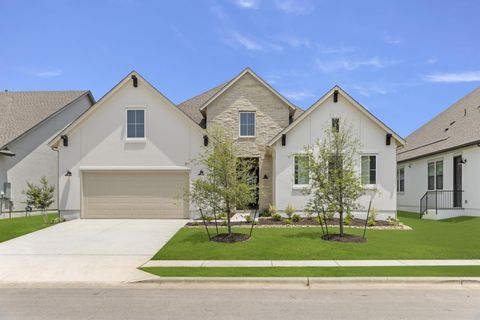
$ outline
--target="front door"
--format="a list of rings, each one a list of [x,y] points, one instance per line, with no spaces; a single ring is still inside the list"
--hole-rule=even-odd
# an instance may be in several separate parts
[[[453,207],[462,207],[462,156],[457,156],[453,158],[453,166],[454,164],[453,173]]]

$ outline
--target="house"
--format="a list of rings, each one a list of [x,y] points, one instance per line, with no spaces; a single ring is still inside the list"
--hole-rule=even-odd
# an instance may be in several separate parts
[[[478,164],[480,160],[480,87],[475,90],[448,108],[414,132],[406,138],[407,144],[403,147],[398,149],[397,156],[398,163],[397,167],[398,209],[402,210],[418,212],[428,219],[443,219],[458,216],[480,216],[480,172]]]
[[[324,127],[331,124],[332,119],[342,118],[351,123],[363,144],[362,153],[359,157],[359,172],[362,163],[370,194],[360,200],[365,212],[370,198],[374,195],[374,204],[380,211],[380,217],[396,216],[396,148],[404,143],[401,138],[338,87],[332,89],[305,112],[291,103],[251,70],[247,68],[231,80],[177,105],[173,103],[136,72],[132,72],[80,117],[48,143],[59,153],[59,179],[60,195],[59,206],[62,214],[90,218],[183,218],[196,216],[198,210],[186,202],[183,196],[191,181],[201,175],[202,169],[194,160],[208,140],[205,129],[220,125],[235,141],[241,157],[254,159],[257,164],[258,203],[253,204],[263,210],[273,203],[281,210],[290,202],[301,212],[308,198],[302,191],[306,183],[301,159],[303,147],[321,137]]]
[[[58,168],[57,155],[47,146],[47,142],[61,130],[89,108],[94,102],[93,97],[89,91],[48,91],[14,92],[6,91],[0,93],[0,189],[9,200],[13,202],[13,211],[24,211],[26,206],[23,191],[26,187],[26,182],[37,182],[42,176],[46,176],[49,182],[58,189]],[[56,208],[56,202],[51,206]]]

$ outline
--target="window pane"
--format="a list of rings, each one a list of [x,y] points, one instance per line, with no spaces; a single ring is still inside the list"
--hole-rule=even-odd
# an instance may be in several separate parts
[[[362,156],[361,159],[361,180],[362,184],[368,184],[370,179],[369,174],[369,157],[367,156]]]
[[[298,185],[304,185],[309,183],[308,161],[308,156],[301,155],[297,155],[294,159],[295,172],[294,177],[294,183]]]
[[[135,123],[135,110],[127,110],[127,123],[131,124]]]
[[[135,125],[133,124],[128,124],[127,127],[127,137],[130,138],[134,138],[135,136]]]
[[[248,117],[248,124],[254,125],[255,123],[255,113],[247,113]]]
[[[241,124],[240,127],[240,135],[243,136],[247,136],[248,134],[248,126],[243,124]]]
[[[240,124],[247,124],[248,116],[248,114],[246,113],[242,113],[244,112],[240,113]]]
[[[253,125],[248,125],[248,129],[247,131],[249,136],[254,136],[255,134],[255,126]]]
[[[138,124],[136,126],[136,137],[139,138],[143,138],[145,137],[144,132],[144,125]]]
[[[138,124],[144,124],[144,110],[136,110],[136,121],[134,121]]]
[[[400,186],[399,191],[404,192],[404,180],[400,180]]]
[[[435,188],[435,175],[434,177],[435,171],[435,166],[434,162],[430,162],[429,164],[428,162],[428,190],[434,190]]]

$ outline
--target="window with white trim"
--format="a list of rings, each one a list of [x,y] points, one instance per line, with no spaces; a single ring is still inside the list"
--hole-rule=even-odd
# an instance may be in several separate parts
[[[404,167],[400,167],[398,168],[397,169],[397,192],[404,192],[405,190],[405,169]]]
[[[145,139],[145,109],[127,109],[127,139]]]
[[[376,155],[365,155],[361,157],[361,180],[362,184],[367,185],[373,185],[377,183],[377,178]]]
[[[310,181],[309,180],[309,168],[308,170],[309,162],[309,157],[308,155],[296,154],[298,155],[294,155],[294,185],[308,185]]]
[[[240,119],[239,130],[239,136],[242,137],[255,137],[256,132],[256,113],[254,112],[240,112],[239,115]]]
[[[443,190],[443,160],[438,160],[440,161],[434,161],[428,162],[428,190]]]

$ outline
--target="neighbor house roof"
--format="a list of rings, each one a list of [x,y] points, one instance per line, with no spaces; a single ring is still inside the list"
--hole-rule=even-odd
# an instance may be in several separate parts
[[[270,146],[274,145],[276,141],[278,141],[283,134],[285,134],[305,119],[316,109],[321,105],[331,96],[337,91],[339,93],[343,96],[354,106],[384,130],[392,135],[397,141],[401,145],[405,145],[405,140],[401,136],[396,133],[380,120],[354,99],[340,87],[336,85],[329,91],[304,112],[287,127],[277,134],[268,144]]]
[[[413,159],[461,147],[480,143],[480,87],[455,103],[421,127],[415,131],[406,138],[407,143],[405,147],[397,149],[397,161],[399,162]]]
[[[65,107],[82,96],[88,95],[93,104],[93,98],[89,91],[25,91],[13,92],[8,91],[4,92],[0,92],[0,150],[9,143],[23,135],[28,131],[59,112]]]
[[[201,126],[205,128],[204,118],[202,111],[213,101],[240,79],[245,74],[250,74],[281,100],[290,107],[293,113],[293,118],[296,119],[303,113],[303,110],[293,104],[289,101],[249,68],[245,68],[244,70],[232,79],[226,82],[185,101],[179,104],[178,107],[191,118]]]

